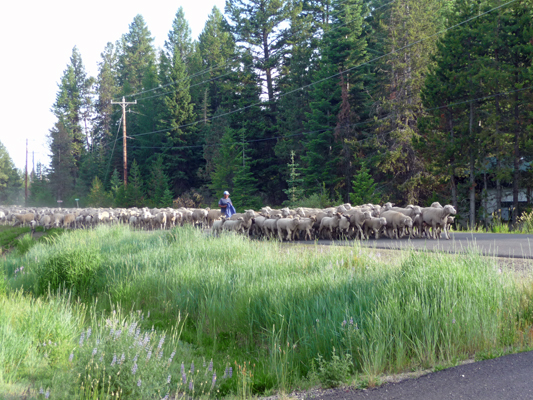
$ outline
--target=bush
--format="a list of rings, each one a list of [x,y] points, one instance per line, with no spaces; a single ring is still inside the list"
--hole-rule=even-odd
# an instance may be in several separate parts
[[[68,249],[51,256],[38,266],[36,273],[37,275],[37,294],[47,293],[48,289],[54,291],[64,286],[68,289],[73,289],[76,294],[89,294],[88,291],[97,292],[96,279],[101,267],[101,258],[100,251],[94,248],[87,248]]]
[[[320,354],[319,354],[317,359],[318,365],[317,377],[323,388],[333,388],[343,384],[350,375],[350,370],[354,367],[350,353],[340,357],[336,353],[335,348],[332,349],[332,359],[329,361],[324,360]]]

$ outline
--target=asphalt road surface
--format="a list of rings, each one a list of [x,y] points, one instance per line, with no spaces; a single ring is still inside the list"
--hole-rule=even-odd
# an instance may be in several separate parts
[[[378,388],[366,390],[338,390],[313,398],[323,400],[446,400],[450,399],[473,400],[533,400],[533,352],[526,352],[454,367],[417,378],[395,383],[386,384]]]
[[[400,240],[385,238],[381,238],[378,240],[371,239],[360,242],[365,246],[386,249],[405,249],[412,248],[422,250],[454,252],[452,253],[464,252],[473,247],[480,250],[486,255],[504,257],[527,258],[533,258],[533,235],[519,234],[466,233],[452,233],[450,240],[442,239],[438,240],[422,239],[417,238],[413,239],[404,238]],[[340,241],[319,240],[318,244],[326,245],[334,243],[340,245],[352,242]],[[313,244],[316,242],[310,241],[298,242],[300,243]]]

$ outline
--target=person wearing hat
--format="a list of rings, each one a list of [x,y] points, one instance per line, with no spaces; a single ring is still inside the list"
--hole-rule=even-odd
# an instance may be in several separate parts
[[[220,199],[218,204],[221,208],[221,212],[226,218],[230,218],[232,215],[236,213],[235,209],[230,199],[229,198],[229,193],[230,192],[226,191],[223,194],[223,198]]]

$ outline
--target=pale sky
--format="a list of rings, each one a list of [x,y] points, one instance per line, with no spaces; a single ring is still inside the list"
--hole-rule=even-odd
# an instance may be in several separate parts
[[[5,1],[0,8],[2,17],[0,25],[0,46],[2,53],[0,65],[0,76],[2,80],[0,87],[0,140],[7,149],[16,166],[24,170],[27,138],[29,142],[28,170],[32,169],[32,151],[35,151],[35,162],[49,163],[46,137],[56,121],[50,110],[55,100],[61,77],[69,62],[73,47],[78,46],[88,76],[97,76],[97,63],[108,41],[113,43],[127,32],[136,14],[142,15],[153,37],[155,48],[162,47],[170,29],[178,8],[182,6],[192,31],[192,37],[196,39],[203,29],[206,20],[215,4],[223,13],[225,0],[168,1],[158,0],[94,0],[88,1],[66,0]]]

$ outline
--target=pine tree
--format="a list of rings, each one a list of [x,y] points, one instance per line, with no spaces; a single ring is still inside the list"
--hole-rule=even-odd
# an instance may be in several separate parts
[[[159,155],[152,164],[151,169],[151,178],[149,182],[149,196],[150,200],[154,207],[163,207],[163,199],[167,190],[170,190],[168,186],[168,178],[164,172],[163,159],[161,155]],[[170,191],[170,196],[172,201],[172,195]]]
[[[21,177],[4,145],[0,141],[0,204],[16,204],[21,200],[22,188],[22,181]]]
[[[292,207],[298,206],[299,202],[303,195],[303,187],[302,189],[303,179],[299,178],[300,174],[298,171],[299,164],[295,163],[295,152],[291,150],[291,163],[287,164],[289,171],[287,182],[288,189],[285,189],[284,191],[288,197],[287,206]]]
[[[131,166],[130,172],[128,180],[128,185],[125,192],[126,201],[129,207],[143,207],[144,205],[145,196],[144,185],[140,169],[138,164],[135,159]]]
[[[377,204],[381,201],[381,197],[376,190],[377,185],[369,172],[370,172],[365,163],[362,163],[361,169],[359,171],[354,177],[352,183],[352,191],[350,194],[350,201],[353,206],[366,204],[369,203]]]
[[[98,177],[95,177],[92,182],[92,184],[88,198],[88,205],[92,207],[110,207],[113,202],[111,195],[105,191],[102,183]]]
[[[235,177],[242,162],[242,158],[240,158],[240,164],[237,160],[237,157],[242,157],[242,154],[236,141],[236,132],[232,129],[228,127],[221,138],[219,151],[214,160],[214,169],[211,175],[211,182],[208,186],[212,191],[215,197],[217,197],[222,193],[227,190],[231,193],[233,190]]]

